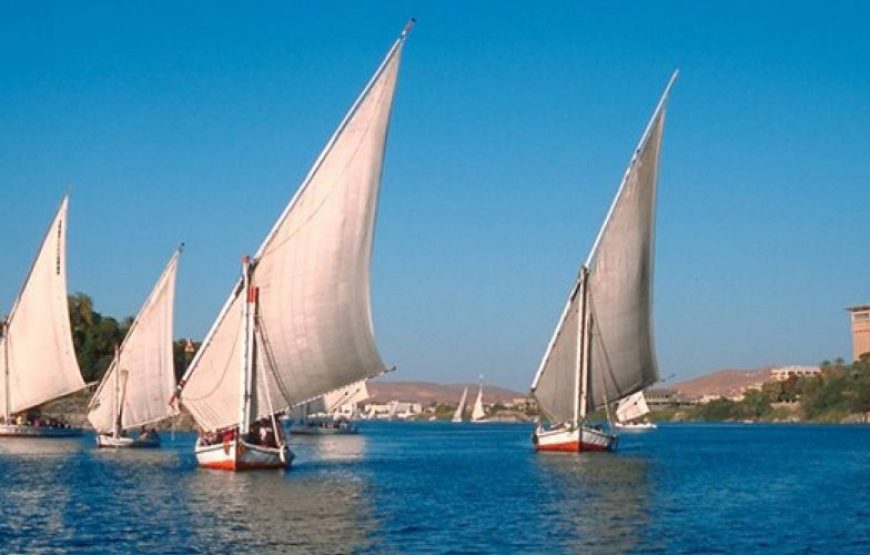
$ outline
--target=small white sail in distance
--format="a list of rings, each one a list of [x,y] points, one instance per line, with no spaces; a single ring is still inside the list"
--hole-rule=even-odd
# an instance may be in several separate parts
[[[462,422],[464,413],[466,408],[467,401],[468,387],[466,386],[463,391],[458,405],[454,413],[451,421],[454,423],[458,423]]]
[[[375,345],[370,303],[370,265],[378,194],[388,126],[402,49],[410,27],[410,21],[345,117],[251,261],[250,285],[258,294],[254,350],[256,385],[252,394],[252,421],[316,398],[329,391],[384,372],[385,368]],[[239,424],[243,371],[240,335],[245,292],[239,279],[179,386],[180,399],[205,432]]]
[[[471,421],[473,422],[482,420],[486,416],[482,401],[483,395],[483,385],[481,381],[476,399],[473,408],[471,417]]]
[[[98,432],[112,432],[119,412],[121,429],[130,429],[156,422],[170,416],[169,398],[175,385],[173,346],[172,341],[176,276],[183,245],[174,252],[131,326],[90,402],[88,419]],[[122,388],[118,389],[117,384],[123,384]],[[122,379],[118,379],[119,371]]]
[[[15,303],[6,320],[4,335],[0,343],[0,370],[3,374],[0,384],[0,397],[6,417],[26,410],[85,387],[76,358],[73,344],[68,303],[66,277],[66,238],[69,195],[65,195],[48,229]]]
[[[656,382],[658,378],[652,327],[652,285],[655,206],[659,160],[667,101],[678,72],[674,72],[632,156],[607,215],[586,261],[572,287],[564,309],[533,381],[531,390],[546,417],[553,422],[578,422],[589,411],[626,397]],[[583,384],[580,371],[585,359],[588,371]],[[591,333],[585,334],[582,323],[589,321]],[[584,337],[589,340],[588,347],[582,344]]]
[[[617,422],[626,423],[648,414],[650,410],[645,398],[643,391],[639,391],[625,398],[619,402],[616,411]]]

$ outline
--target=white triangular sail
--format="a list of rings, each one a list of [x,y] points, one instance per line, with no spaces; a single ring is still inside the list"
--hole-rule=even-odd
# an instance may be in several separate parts
[[[616,419],[621,423],[626,423],[648,414],[650,410],[645,398],[643,391],[639,391],[622,400],[618,405],[616,411]]]
[[[119,413],[121,417],[120,424],[121,429],[130,429],[161,420],[170,416],[169,398],[175,385],[174,362],[172,341],[175,283],[180,252],[180,248],[171,258],[130,328],[114,359],[93,396],[89,408],[88,419],[97,431],[108,432],[113,430]]]
[[[366,383],[367,380],[362,380],[325,394],[322,398],[325,413],[333,413],[347,405],[356,405],[369,399],[370,398]]]
[[[63,200],[49,228],[17,300],[8,316],[5,335],[0,344],[0,369],[4,373],[0,383],[0,397],[6,417],[85,387],[75,355],[71,331],[66,282],[66,241],[68,196]]]
[[[658,380],[652,325],[652,286],[655,207],[659,158],[667,101],[671,87],[676,77],[674,73],[632,157],[606,219],[571,294],[533,382],[532,391],[546,416],[555,422],[571,422],[584,413],[631,395]],[[585,363],[588,370],[581,385],[581,368]],[[585,399],[574,404],[580,395]],[[577,406],[584,402],[578,413]]]
[[[474,405],[471,416],[471,422],[482,420],[486,415],[483,405],[483,387],[481,383]]]
[[[258,293],[256,322],[251,419],[256,419],[312,399],[337,388],[382,373],[385,369],[375,345],[370,306],[369,274],[377,201],[389,120],[406,28],[336,131],[252,261],[250,284]],[[240,401],[243,387],[242,342],[243,285],[239,280],[181,384],[183,402],[202,429],[210,431],[234,425],[240,422]]]
[[[463,417],[466,407],[467,401],[468,387],[465,387],[458,405],[454,413],[452,418],[452,422],[457,423],[462,422]]]

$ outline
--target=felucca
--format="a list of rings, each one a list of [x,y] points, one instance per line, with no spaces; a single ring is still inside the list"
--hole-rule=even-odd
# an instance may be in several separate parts
[[[483,404],[483,384],[481,379],[477,396],[475,402],[473,406],[471,417],[471,422],[476,423],[481,423],[485,421],[486,415]]]
[[[0,426],[0,436],[64,437],[82,434],[80,429],[71,427],[66,424],[41,418],[29,419],[28,411],[46,402],[77,391],[85,387],[75,355],[71,331],[66,282],[66,238],[68,203],[68,194],[63,200],[47,232],[18,297],[3,325],[3,336],[0,342],[0,363],[3,369],[2,389],[3,417]]]
[[[641,432],[656,429],[656,424],[645,419],[642,421],[638,419],[651,412],[645,398],[643,391],[639,391],[620,401],[616,409],[616,421],[614,424],[617,429],[624,432]]]
[[[450,422],[457,423],[461,423],[463,420],[463,416],[466,408],[468,391],[468,387],[466,386],[463,391],[461,398]]]
[[[145,427],[171,416],[169,401],[175,382],[173,350],[172,341],[174,296],[177,268],[182,246],[172,256],[130,328],[90,402],[88,418],[97,432],[98,447],[160,447],[160,438],[156,431]],[[131,430],[139,430],[135,438],[127,433]]]
[[[243,259],[242,274],[175,392],[202,430],[194,451],[201,466],[229,470],[287,467],[293,460],[277,417],[293,407],[351,383],[383,373],[386,369],[375,346],[370,303],[370,265],[378,193],[390,114],[403,45],[414,20],[410,20],[321,153],[294,196],[252,259]]]
[[[597,408],[604,407],[610,423],[610,405],[658,381],[652,329],[652,293],[654,218],[659,158],[667,100],[677,75],[676,71],[671,78],[633,155],[605,220],[586,261],[582,266],[532,384],[531,391],[539,405],[546,425],[539,425],[532,438],[537,450],[552,451],[602,451],[615,449],[618,440],[611,425],[608,431],[587,422],[588,415]]]
[[[365,379],[350,385],[328,393],[312,401],[294,407],[288,416],[290,433],[300,435],[332,435],[353,434],[359,432],[355,422],[359,417],[357,405],[370,398]]]

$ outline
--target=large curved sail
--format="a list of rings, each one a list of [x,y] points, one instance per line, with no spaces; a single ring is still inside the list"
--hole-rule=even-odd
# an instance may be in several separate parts
[[[624,398],[654,383],[659,380],[653,336],[652,301],[655,213],[659,161],[668,94],[675,78],[674,73],[632,158],[614,202],[587,261],[588,277],[588,309],[591,315],[591,351],[588,405],[590,409]]]
[[[122,429],[130,429],[161,420],[170,416],[169,398],[175,384],[172,338],[174,297],[177,270],[180,248],[171,258],[148,298],[143,305],[90,403],[88,418],[97,431],[110,432],[114,427],[120,402]]]
[[[252,263],[251,285],[258,290],[255,347],[254,395],[251,416],[256,419],[317,397],[329,391],[383,372],[385,368],[375,346],[370,305],[370,266],[378,193],[390,114],[406,30],[396,42],[315,163],[300,188],[260,248]],[[241,288],[238,284],[187,374],[181,400],[205,431],[234,425],[240,421],[239,401],[242,387],[240,371]]]
[[[9,316],[6,334],[0,345],[0,368],[4,373],[0,386],[7,414],[17,413],[85,387],[75,355],[71,332],[66,283],[66,237],[68,202],[68,195],[63,200],[50,226],[19,296]]]

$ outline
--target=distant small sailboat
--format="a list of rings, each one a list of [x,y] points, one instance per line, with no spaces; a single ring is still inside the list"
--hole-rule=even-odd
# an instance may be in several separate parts
[[[384,373],[385,369],[374,342],[370,302],[370,267],[376,209],[389,120],[403,45],[414,20],[410,20],[325,147],[298,190],[254,256],[243,260],[242,274],[175,392],[203,431],[194,449],[200,466],[230,470],[288,467],[293,459],[277,417],[295,406],[351,383]]]
[[[85,385],[75,356],[70,323],[66,282],[66,238],[68,205],[69,197],[65,196],[48,230],[18,297],[4,323],[0,349],[0,365],[3,369],[2,391],[3,417],[0,423],[0,436],[49,437],[68,437],[82,434],[81,429],[47,419],[28,420],[27,410],[82,389]]]
[[[126,448],[160,447],[160,438],[155,429],[146,430],[146,426],[171,416],[170,396],[175,384],[174,363],[172,339],[174,298],[177,268],[182,246],[172,256],[130,328],[122,344],[116,349],[114,358],[93,396],[89,406],[88,418],[97,432],[96,440],[99,447]],[[127,435],[129,430],[139,430],[136,436]]]
[[[350,385],[326,394],[316,399],[293,408],[288,416],[290,433],[300,435],[334,435],[353,434],[359,432],[356,423],[359,417],[356,405],[370,398],[365,379]]]
[[[565,307],[531,386],[531,392],[537,401],[548,426],[539,425],[532,436],[537,451],[605,451],[615,449],[618,439],[612,429],[608,432],[587,422],[587,415],[598,407],[605,407],[610,422],[610,405],[656,382],[658,377],[652,331],[652,287],[654,220],[659,155],[664,125],[665,109],[670,90],[677,76],[674,72],[632,157],[604,223],[570,293]]]
[[[485,422],[486,416],[483,404],[483,383],[481,379],[478,392],[472,411],[471,418],[471,422],[476,423],[480,423]]]
[[[645,398],[643,391],[639,391],[625,398],[619,402],[616,411],[616,421],[614,424],[618,430],[626,432],[639,432],[651,430],[657,428],[656,424],[645,419],[642,421],[638,420],[650,412],[650,410]]]
[[[455,423],[459,423],[463,422],[463,418],[467,403],[468,388],[467,385],[464,389],[458,405],[452,417],[451,422]]]

